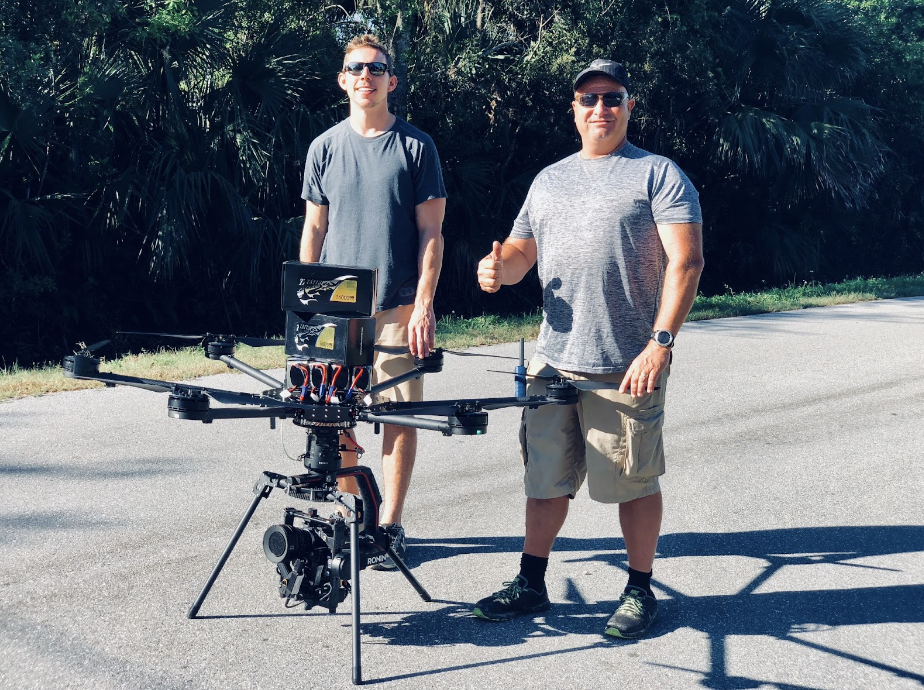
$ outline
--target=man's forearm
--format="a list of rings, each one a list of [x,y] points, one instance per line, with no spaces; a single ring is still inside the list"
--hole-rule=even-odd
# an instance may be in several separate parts
[[[658,314],[654,326],[654,330],[667,330],[676,335],[691,310],[697,293],[699,279],[703,269],[703,263],[701,259],[692,259],[682,264],[674,265],[670,262],[665,271],[661,302]]]
[[[696,297],[699,281],[704,265],[702,245],[702,223],[686,223],[658,225],[658,230],[667,259],[663,284],[660,308],[654,324],[654,330],[667,330],[676,335],[688,315]]]
[[[319,205],[306,200],[306,212],[300,244],[299,253],[299,260],[304,263],[315,263],[320,261],[322,249],[327,230],[328,207]]]
[[[326,233],[322,230],[318,228],[311,228],[307,226],[303,230],[300,244],[299,261],[306,263],[317,263],[320,259],[324,238]]]
[[[431,307],[433,302],[441,270],[444,245],[441,229],[429,230],[422,233],[418,261],[419,278],[415,300],[415,304],[419,306]]]

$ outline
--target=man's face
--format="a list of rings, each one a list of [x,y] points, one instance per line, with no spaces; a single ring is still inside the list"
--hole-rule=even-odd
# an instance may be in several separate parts
[[[630,114],[635,104],[635,99],[625,99],[626,89],[622,84],[606,76],[596,75],[585,80],[575,93],[575,99],[572,103],[576,125],[584,146],[604,147],[612,142],[613,150],[622,142],[626,135]],[[589,107],[580,104],[580,94],[605,94],[614,92],[624,94],[624,99],[620,105],[615,107],[607,107],[599,97],[594,105]]]
[[[338,76],[338,82],[341,88],[346,92],[351,104],[363,109],[372,109],[387,101],[387,94],[397,87],[397,78],[389,73],[378,76],[373,76],[367,67],[358,77],[342,71]],[[344,64],[351,62],[386,62],[386,57],[382,52],[370,47],[356,48],[344,57]]]

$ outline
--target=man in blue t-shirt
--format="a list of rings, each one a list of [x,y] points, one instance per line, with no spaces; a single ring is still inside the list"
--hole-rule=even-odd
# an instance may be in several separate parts
[[[374,36],[365,35],[354,38],[345,48],[344,65],[337,82],[349,98],[350,116],[315,139],[308,150],[302,196],[306,201],[306,214],[299,254],[300,261],[378,269],[376,328],[375,383],[412,370],[414,356],[425,357],[434,349],[435,325],[433,302],[441,267],[443,248],[442,227],[446,197],[437,151],[430,137],[388,111],[387,96],[397,85],[388,51]],[[379,515],[400,558],[406,548],[402,514],[416,455],[417,429],[385,424],[383,431],[383,462],[384,500]],[[395,401],[418,401],[422,399],[423,379],[415,379],[383,392],[382,396]],[[355,452],[344,452],[343,466],[356,464]],[[389,560],[375,568],[391,570],[397,567]]]
[[[658,612],[650,581],[663,511],[658,477],[665,472],[662,433],[665,394],[674,339],[693,303],[703,265],[701,213],[696,189],[672,161],[635,147],[627,139],[627,125],[636,101],[629,96],[630,81],[623,65],[609,60],[597,60],[575,77],[572,107],[582,146],[579,152],[542,170],[534,181],[509,237],[478,264],[478,282],[487,293],[518,282],[535,263],[543,289],[543,318],[535,356],[530,363],[527,394],[543,393],[543,377],[562,375],[579,390],[576,406],[548,406],[524,410],[521,434],[526,504],[526,532],[519,574],[500,591],[475,603],[474,615],[487,620],[502,621],[550,607],[544,578],[553,543],[567,516],[568,506],[586,478],[591,499],[617,505],[628,561],[628,582],[604,631],[614,637],[637,638],[647,633]]]

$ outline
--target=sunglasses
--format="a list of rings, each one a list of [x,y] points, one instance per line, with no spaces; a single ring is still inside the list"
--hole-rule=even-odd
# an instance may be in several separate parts
[[[618,107],[628,98],[628,94],[624,92],[608,92],[600,94],[592,93],[580,93],[576,99],[580,106],[588,108],[596,107],[598,100],[602,100],[605,107],[613,108]]]
[[[360,76],[367,66],[371,76],[382,76],[390,71],[386,62],[350,62],[345,64],[342,71],[348,73],[353,76]]]

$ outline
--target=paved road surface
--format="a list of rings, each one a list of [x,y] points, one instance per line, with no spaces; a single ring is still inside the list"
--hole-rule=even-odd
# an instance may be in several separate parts
[[[553,610],[535,619],[494,625],[470,618],[468,605],[515,575],[521,543],[524,502],[515,440],[518,411],[493,412],[487,437],[449,438],[421,431],[421,453],[405,521],[411,538],[410,566],[435,599],[424,604],[398,573],[362,572],[363,670],[367,684],[400,688],[544,688],[548,687],[857,689],[924,687],[924,299],[918,298],[688,324],[678,340],[668,402],[666,512],[654,577],[663,615],[652,637],[635,643],[611,640],[600,634],[624,584],[625,555],[612,508],[593,504],[583,492],[575,501],[548,570]],[[273,569],[262,554],[262,534],[290,502],[277,491],[259,509],[195,621],[184,617],[252,497],[251,485],[263,469],[295,474],[300,467],[283,453],[302,453],[303,433],[286,421],[274,432],[264,419],[207,424],[167,419],[165,396],[127,388],[66,393],[0,404],[0,688],[341,688],[350,682],[350,601],[336,613],[283,609]],[[478,357],[447,357],[445,371],[426,382],[429,398],[512,394],[511,376],[486,372],[513,364],[480,355],[516,353],[513,345],[477,349]],[[233,373],[208,379],[209,385],[259,390],[260,384]],[[380,473],[378,440],[363,426],[369,464]]]

